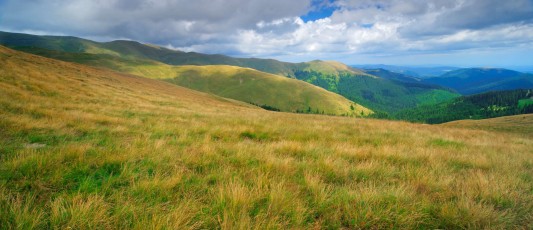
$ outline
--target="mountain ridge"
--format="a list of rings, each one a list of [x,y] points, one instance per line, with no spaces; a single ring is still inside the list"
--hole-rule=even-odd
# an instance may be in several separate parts
[[[341,95],[374,111],[392,112],[401,109],[414,107],[418,105],[448,100],[459,95],[444,89],[436,89],[421,85],[408,85],[385,79],[366,73],[360,70],[335,61],[322,61],[318,60],[299,63],[291,63],[283,62],[272,59],[242,58],[234,58],[223,55],[215,55],[195,53],[185,53],[164,48],[158,49],[133,41],[120,41],[104,43],[90,42],[82,40],[76,45],[74,40],[58,37],[42,37],[33,35],[15,34],[0,32],[0,44],[4,44],[13,48],[30,52],[35,52],[34,48],[29,48],[19,45],[28,45],[33,39],[39,45],[45,48],[50,47],[58,52],[62,51],[73,52],[81,51],[99,55],[109,55],[124,59],[131,62],[140,62],[136,58],[148,59],[170,65],[230,65],[251,68],[268,73],[279,75],[304,81]],[[61,45],[63,40],[67,40],[68,45]],[[55,44],[51,46],[44,44],[46,42]],[[69,60],[77,61],[74,57]],[[27,41],[21,44],[21,40]]]
[[[502,90],[525,89],[533,88],[533,74],[528,74],[512,70],[501,68],[468,68],[451,71],[439,77],[424,79],[423,81],[426,83],[439,85],[453,89],[464,95],[470,95],[492,91]]]

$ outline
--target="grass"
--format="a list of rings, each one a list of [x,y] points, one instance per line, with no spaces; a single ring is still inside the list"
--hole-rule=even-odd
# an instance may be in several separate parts
[[[367,115],[372,113],[372,111],[341,96],[310,84],[298,80],[262,72],[247,68],[228,66],[178,66],[174,67],[177,74],[174,77],[166,78],[169,82],[189,88],[205,92],[209,92],[221,96],[260,105],[268,105],[287,112],[305,111],[310,108],[314,112],[337,115],[343,115],[360,116],[362,112]],[[349,107],[354,104],[354,111]]]
[[[532,105],[533,105],[533,99],[529,98],[530,99],[522,99],[518,101],[518,108],[522,109],[527,106]]]
[[[335,61],[326,61],[316,60],[314,61],[302,63],[299,64],[299,68],[304,71],[314,71],[322,73],[326,75],[330,75],[339,76],[339,74],[344,73],[350,73],[360,75],[365,75],[371,77],[375,77],[375,76],[367,74],[358,69],[352,68],[342,63]]]
[[[370,115],[372,111],[341,96],[310,84],[297,80],[242,67],[218,65],[202,66],[173,66],[150,60],[115,56],[107,54],[71,53],[42,49],[31,47],[29,48],[18,48],[23,51],[55,59],[97,67],[101,67],[125,73],[156,79],[163,79],[169,82],[189,88],[229,98],[259,105],[265,105],[288,112],[305,111],[309,108],[314,112],[337,115],[361,116],[361,114]],[[354,111],[349,107],[354,104]]]
[[[511,133],[378,120],[271,112],[241,103],[197,92],[163,82],[57,61],[0,48],[0,198],[0,228],[55,228],[212,229],[260,228],[281,229],[287,228],[420,229],[503,228],[528,229],[533,228],[533,142],[531,138]]]
[[[190,88],[260,105],[265,105],[291,112],[306,111],[310,107],[315,112],[330,114],[357,116],[373,114],[370,110],[391,113],[401,109],[412,108],[420,105],[446,101],[459,95],[450,92],[395,82],[373,76],[339,62],[318,60],[300,63],[290,63],[269,59],[245,58],[234,58],[222,55],[212,55],[182,52],[131,41],[117,41],[100,43],[73,37],[45,36],[0,32],[0,44],[16,49],[60,60],[107,68],[117,71],[150,78],[165,79],[175,78],[174,82]],[[279,75],[302,80],[343,96],[344,98],[292,80],[285,80],[280,86]],[[246,81],[241,85],[242,75],[254,76],[254,81]],[[357,111],[347,110],[346,104],[357,103]],[[236,71],[228,71],[228,66],[246,67]],[[225,73],[221,76],[208,75],[213,72]],[[182,68],[175,68],[171,65],[190,65]],[[247,68],[259,70],[253,71]]]
[[[521,115],[507,116],[495,118],[478,120],[462,120],[450,122],[443,124],[443,126],[465,128],[479,130],[496,131],[494,132],[512,133],[526,137],[533,138],[533,114],[523,114]]]

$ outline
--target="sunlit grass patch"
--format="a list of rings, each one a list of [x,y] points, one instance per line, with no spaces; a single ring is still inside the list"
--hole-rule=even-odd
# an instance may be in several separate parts
[[[528,229],[532,227],[533,199],[533,141],[512,133],[471,130],[377,120],[270,112],[156,81],[39,58],[16,56],[16,60],[0,60],[7,68],[0,68],[0,83],[11,86],[0,91],[0,111],[8,110],[0,115],[0,228],[42,228],[207,229],[220,228],[267,229],[465,229]],[[59,96],[34,95],[22,85],[11,82],[19,78],[28,84],[40,83],[31,90],[57,91]],[[18,78],[3,77],[6,72]],[[32,116],[32,110],[45,116]]]

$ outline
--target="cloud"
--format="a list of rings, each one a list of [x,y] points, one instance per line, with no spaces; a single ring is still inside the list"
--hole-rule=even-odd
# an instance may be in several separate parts
[[[117,38],[125,38],[177,48],[182,50],[243,56],[270,57],[280,57],[295,61],[325,58],[359,60],[360,56],[396,56],[430,54],[434,55],[460,51],[484,49],[515,49],[519,47],[533,50],[533,1],[529,0],[366,0],[210,0],[58,0],[6,0],[0,3],[0,29],[12,31],[37,31],[41,33],[73,35],[102,40]]]
[[[226,36],[234,33],[239,29],[246,29],[255,28],[257,23],[261,21],[271,21],[287,17],[304,14],[311,6],[309,0],[271,0],[267,1],[253,0],[148,0],[29,0],[7,0],[1,10],[3,27],[10,25],[13,29],[36,30],[47,30],[55,33],[60,32],[70,34],[81,35],[115,37],[123,37],[151,42],[158,42],[170,41],[179,46],[187,44],[195,40],[202,42],[222,35]]]

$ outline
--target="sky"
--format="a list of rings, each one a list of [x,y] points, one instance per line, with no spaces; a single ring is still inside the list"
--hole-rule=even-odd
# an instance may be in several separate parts
[[[240,57],[274,58],[285,61],[298,62],[318,59],[342,61],[347,64],[437,65],[450,65],[464,67],[490,67],[533,66],[533,0],[284,0],[0,0],[0,30],[36,34],[77,36],[99,41],[122,39],[134,40],[180,50],[207,53],[217,53]]]

